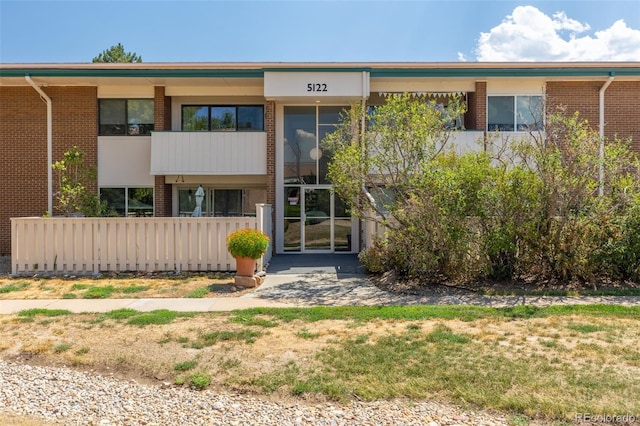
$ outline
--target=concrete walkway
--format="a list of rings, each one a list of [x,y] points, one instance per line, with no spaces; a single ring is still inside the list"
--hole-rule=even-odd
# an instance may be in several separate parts
[[[11,300],[0,300],[0,314],[11,314],[28,309],[64,309],[74,312],[104,312],[126,308],[144,311],[163,309],[186,312],[227,311],[259,307],[361,306],[420,305],[434,305],[443,304],[500,307],[523,305],[539,306],[589,304],[613,304],[627,306],[640,305],[640,296],[563,297],[559,296],[483,296],[471,293],[457,294],[439,294],[428,296],[397,295],[380,290],[367,279],[356,256],[345,254],[325,255],[279,255],[272,258],[263,284],[253,292],[239,297],[198,298],[99,299]]]

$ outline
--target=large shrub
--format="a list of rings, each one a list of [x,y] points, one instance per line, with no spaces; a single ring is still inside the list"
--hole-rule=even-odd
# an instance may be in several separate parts
[[[629,150],[629,141],[607,140],[601,156],[601,139],[578,114],[567,116],[561,112],[547,115],[544,129],[519,140],[504,139],[501,135],[490,135],[476,151],[458,155],[450,146],[450,131],[446,125],[448,118],[436,105],[417,98],[394,96],[371,116],[369,126],[361,126],[362,109],[354,108],[328,140],[333,156],[328,173],[339,195],[351,203],[354,212],[366,220],[379,220],[389,228],[384,242],[378,242],[360,257],[376,271],[392,269],[402,275],[421,278],[424,283],[463,280],[530,278],[593,282],[599,279],[640,279],[640,184],[637,157]]]

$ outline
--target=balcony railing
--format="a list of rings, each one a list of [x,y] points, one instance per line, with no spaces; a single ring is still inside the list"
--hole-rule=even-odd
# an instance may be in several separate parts
[[[152,132],[151,143],[151,175],[265,175],[267,171],[267,139],[266,132]]]

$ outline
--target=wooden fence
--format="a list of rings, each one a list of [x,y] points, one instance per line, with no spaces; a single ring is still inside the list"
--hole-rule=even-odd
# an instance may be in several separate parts
[[[248,227],[262,230],[271,237],[271,206],[260,204],[256,217],[197,218],[172,217],[166,218],[155,217],[147,218],[130,217],[124,218],[12,218],[12,273],[58,272],[73,273],[96,273],[100,271],[235,271],[235,260],[226,250],[226,236],[234,230]],[[259,270],[270,260],[270,250],[258,263]]]

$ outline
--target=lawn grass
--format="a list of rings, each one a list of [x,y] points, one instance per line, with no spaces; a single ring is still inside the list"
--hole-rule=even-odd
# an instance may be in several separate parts
[[[214,312],[188,314],[165,310],[146,312],[124,309],[90,316],[112,331],[113,322],[128,336],[132,327],[157,326],[158,334],[151,344],[163,345],[162,350],[182,350],[167,364],[166,376],[177,375],[175,381],[201,390],[212,384],[268,394],[277,393],[306,399],[315,397],[341,402],[398,398],[412,400],[432,399],[451,402],[469,409],[496,410],[512,419],[512,424],[528,424],[531,419],[549,424],[570,424],[578,413],[606,413],[623,414],[640,412],[640,380],[640,347],[636,344],[640,331],[640,307],[604,305],[578,305],[574,306],[492,308],[453,306],[269,308],[257,308],[226,313]],[[88,352],[88,346],[67,341],[34,345],[31,351],[53,351],[61,356]],[[19,313],[25,317],[66,315],[62,311],[30,310]],[[180,328],[170,328],[177,318],[190,316],[200,321],[198,328],[182,321]],[[142,365],[151,362],[140,355],[129,362]],[[284,338],[287,355],[274,351]],[[296,352],[299,346],[314,348],[304,356]],[[67,317],[46,319],[52,322],[68,321]],[[97,356],[98,349],[92,346],[88,356]],[[261,348],[265,351],[260,358],[254,354]],[[215,320],[215,327],[208,320]]]
[[[510,318],[514,319],[541,318],[557,315],[568,315],[607,316],[630,318],[640,318],[640,306],[598,305],[570,305],[539,307],[524,305],[500,308],[449,305],[418,305],[414,306],[369,306],[363,307],[351,306],[329,307],[295,308],[253,308],[235,312],[247,322],[249,317],[270,316],[277,320],[288,322],[299,320],[307,322],[313,322],[325,320],[340,320],[369,321],[374,319],[387,320],[393,320],[458,319],[464,321],[471,321],[487,318]]]
[[[18,282],[14,284],[8,284],[1,286],[0,287],[0,293],[9,293],[24,290],[24,289],[29,287],[29,283],[27,282],[21,281],[23,282]]]

